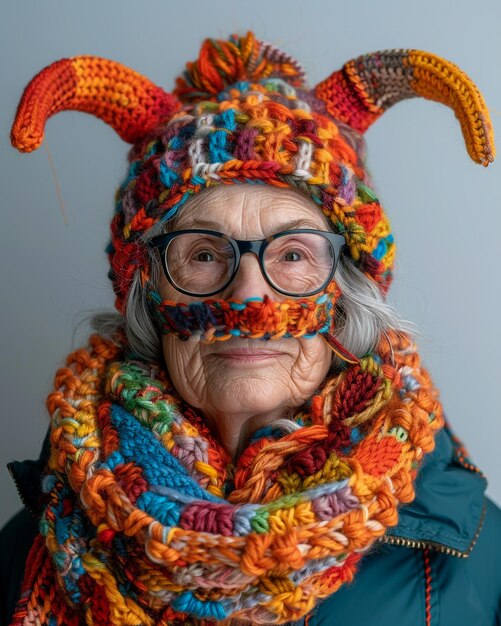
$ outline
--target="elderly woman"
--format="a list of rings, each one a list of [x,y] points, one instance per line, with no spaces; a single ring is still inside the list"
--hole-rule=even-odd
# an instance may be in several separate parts
[[[484,495],[485,480],[445,424],[437,393],[420,361],[405,324],[385,302],[395,255],[389,224],[364,169],[363,132],[393,103],[416,94],[451,105],[459,119],[470,156],[486,166],[493,158],[492,133],[486,108],[476,87],[456,66],[428,53],[400,50],[367,55],[350,62],[309,92],[298,62],[251,35],[226,41],[206,41],[196,62],[189,63],[172,96],[122,65],[90,56],[56,62],[36,77],[24,93],[13,128],[13,145],[26,152],[39,146],[47,116],[66,108],[95,113],[133,144],[127,178],[118,192],[109,255],[119,316],[97,316],[89,346],[70,355],[48,399],[51,431],[38,464],[10,466],[28,508],[2,532],[5,623],[53,625],[157,625],[230,623],[277,624],[499,624],[501,588],[500,542],[501,514]]]

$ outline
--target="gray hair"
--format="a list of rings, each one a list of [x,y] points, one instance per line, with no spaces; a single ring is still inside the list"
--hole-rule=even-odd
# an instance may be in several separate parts
[[[342,293],[336,303],[335,322],[335,336],[350,352],[359,357],[363,356],[375,348],[382,337],[390,330],[412,334],[412,324],[400,318],[392,306],[385,301],[377,284],[371,279],[358,270],[350,258],[342,253],[334,277]],[[157,361],[162,358],[161,337],[153,319],[139,271],[134,276],[126,304],[124,317],[117,313],[97,313],[91,319],[91,327],[102,335],[112,338],[118,330],[124,330],[130,348],[136,357],[148,361]],[[158,286],[162,270],[160,260],[154,251],[150,251],[150,279],[153,285]],[[337,368],[343,363],[335,356],[332,367]],[[148,232],[147,239],[153,235]]]

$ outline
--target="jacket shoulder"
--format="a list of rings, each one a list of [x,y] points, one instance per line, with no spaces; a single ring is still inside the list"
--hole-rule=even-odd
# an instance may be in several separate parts
[[[489,539],[491,540],[499,546],[501,545],[501,508],[488,497],[486,497],[486,518],[484,524],[484,532],[489,533]]]
[[[489,626],[498,626],[501,622],[501,528],[501,510],[486,496],[483,520],[467,557],[459,558],[442,553],[429,553],[429,573],[431,589],[431,602],[439,612],[440,624],[448,625],[465,623]]]
[[[378,626],[383,623],[387,626],[408,626],[427,623],[433,626],[456,626],[460,624],[478,624],[484,626],[499,626],[501,621],[501,511],[490,499],[485,498],[483,521],[473,542],[468,556],[457,556],[458,552],[436,544],[436,551],[430,547],[425,549],[378,543],[363,559],[353,582],[345,586],[321,603],[310,617],[309,626],[334,626],[334,624]]]

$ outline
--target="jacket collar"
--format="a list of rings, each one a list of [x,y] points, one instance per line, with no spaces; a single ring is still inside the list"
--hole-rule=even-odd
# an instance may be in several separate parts
[[[14,461],[7,464],[8,469],[13,479],[22,502],[28,511],[35,517],[39,517],[41,513],[40,488],[41,476],[49,460],[50,452],[50,429],[47,430],[42,447],[39,458],[36,460]]]
[[[412,503],[404,506],[399,510],[399,524],[387,532],[390,544],[394,538],[417,543],[417,547],[427,547],[419,544],[431,544],[430,547],[448,549],[459,556],[467,556],[473,547],[481,527],[485,508],[485,491],[487,482],[481,471],[469,460],[461,443],[452,433],[447,424],[436,436],[434,451],[426,456],[418,474],[415,485],[416,496]],[[401,545],[410,545],[398,540]]]
[[[434,451],[425,457],[415,482],[416,497],[413,502],[400,508],[398,525],[387,532],[388,541],[408,545],[405,540],[416,544],[429,543],[433,547],[442,546],[466,556],[472,548],[481,526],[484,509],[484,494],[487,484],[485,477],[469,460],[461,444],[447,425],[436,435]],[[39,459],[35,461],[11,462],[8,466],[18,489],[21,498],[27,509],[36,515],[40,510],[40,478],[49,458],[49,434],[47,432]]]

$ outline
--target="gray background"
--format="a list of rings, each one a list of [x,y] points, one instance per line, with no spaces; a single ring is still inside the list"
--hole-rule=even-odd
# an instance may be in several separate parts
[[[425,49],[454,61],[475,80],[490,107],[499,136],[501,107],[501,4],[499,0],[467,1],[422,0],[418,3],[385,0],[340,2],[336,0],[226,2],[221,0],[180,2],[115,0],[78,2],[22,0],[4,4],[0,29],[1,86],[0,95],[1,285],[2,404],[0,449],[1,523],[20,506],[4,464],[9,460],[36,457],[48,423],[44,403],[55,371],[71,348],[82,343],[87,333],[84,320],[89,311],[113,305],[104,253],[115,188],[125,174],[126,145],[103,122],[81,113],[65,112],[48,121],[46,140],[53,158],[69,223],[63,222],[46,150],[23,156],[9,147],[9,128],[23,87],[41,68],[57,59],[80,54],[101,55],[127,64],[169,90],[186,60],[195,59],[202,39],[250,30],[288,51],[303,63],[313,84],[359,54],[380,49],[404,47]],[[499,243],[501,228],[499,189],[501,182],[499,162],[485,169],[469,161],[454,113],[441,105],[417,99],[399,104],[368,130],[369,164],[380,196],[391,218],[399,250],[395,282],[390,298],[405,317],[414,321],[421,332],[421,352],[440,390],[448,418],[490,480],[489,494],[501,503],[499,393],[501,389]]]

